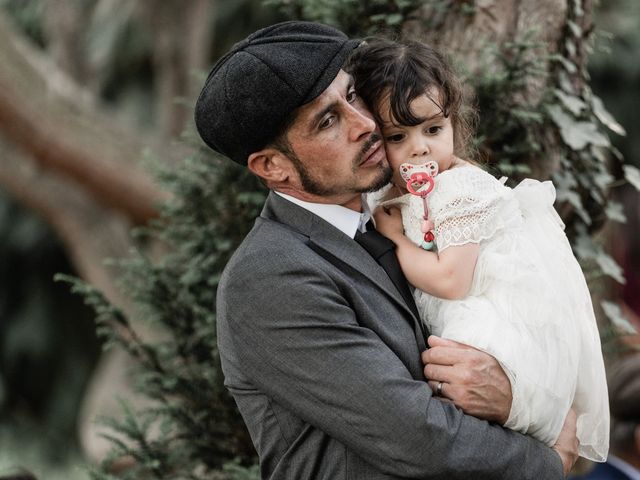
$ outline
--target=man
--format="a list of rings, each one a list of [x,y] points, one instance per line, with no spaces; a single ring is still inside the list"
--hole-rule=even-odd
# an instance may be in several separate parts
[[[263,479],[394,479],[401,478],[492,479],[562,478],[576,459],[575,418],[569,416],[555,451],[534,440],[462,413],[452,402],[434,396],[424,376],[436,382],[438,392],[476,416],[503,423],[508,416],[511,401],[509,381],[492,356],[431,336],[428,352],[410,293],[394,258],[392,244],[374,231],[360,194],[383,187],[391,175],[378,128],[354,90],[352,78],[340,68],[358,43],[330,27],[306,22],[285,22],[256,32],[238,44],[214,66],[196,104],[196,125],[206,144],[257,174],[271,190],[259,219],[225,269],[218,291],[217,308],[218,343],[226,384],[238,404],[260,458]]]
[[[572,478],[584,480],[640,480],[640,354],[636,353],[622,359],[610,370],[608,383],[611,415],[611,450],[606,462],[597,464],[593,470],[584,476]]]

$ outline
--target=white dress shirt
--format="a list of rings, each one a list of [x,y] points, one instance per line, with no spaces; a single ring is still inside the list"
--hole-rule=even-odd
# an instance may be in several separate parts
[[[283,198],[307,210],[323,219],[344,233],[351,238],[354,238],[357,231],[366,232],[366,224],[371,218],[371,212],[367,203],[363,197],[361,213],[342,206],[334,204],[323,204],[304,201],[283,193],[274,190],[274,192]]]

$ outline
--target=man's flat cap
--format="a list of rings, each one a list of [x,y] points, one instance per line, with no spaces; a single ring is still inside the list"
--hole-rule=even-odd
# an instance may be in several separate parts
[[[343,33],[329,26],[309,22],[291,21],[270,26],[256,32],[237,44],[214,65],[198,98],[195,109],[195,121],[198,132],[207,145],[238,163],[246,165],[249,154],[262,149],[275,139],[291,114],[299,107],[318,97],[333,81],[351,52],[361,41],[350,39]]]

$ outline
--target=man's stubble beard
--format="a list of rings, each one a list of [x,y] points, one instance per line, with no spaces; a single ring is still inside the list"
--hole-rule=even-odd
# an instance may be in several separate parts
[[[290,147],[286,153],[292,162],[299,176],[303,187],[306,192],[314,195],[322,197],[348,193],[368,193],[377,191],[386,185],[392,180],[393,172],[389,164],[379,163],[376,168],[379,170],[379,175],[368,185],[363,186],[335,185],[324,184],[317,179],[313,178],[308,169]],[[369,138],[364,144],[357,156],[353,159],[351,164],[354,175],[358,167],[364,159],[364,156],[375,142],[380,141],[380,136],[374,133]]]

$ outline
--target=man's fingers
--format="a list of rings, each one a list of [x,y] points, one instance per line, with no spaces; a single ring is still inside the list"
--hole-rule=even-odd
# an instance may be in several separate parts
[[[434,394],[434,395],[442,397],[447,397],[447,395],[445,391],[446,386],[447,386],[446,382],[437,381],[433,380],[428,381],[428,383]]]
[[[473,350],[473,348],[465,344],[461,343],[451,340],[442,338],[434,335],[430,335],[427,340],[428,345],[433,348],[434,347],[442,346],[443,347],[450,347],[461,348],[467,350]]]
[[[455,367],[441,365],[429,364],[424,367],[424,373],[427,380],[431,380],[436,382],[440,381],[445,382],[451,384],[457,384],[461,383],[461,379],[459,374],[459,370]]]
[[[470,361],[476,353],[477,351],[471,348],[464,348],[448,346],[437,346],[424,351],[421,355],[422,360],[424,364],[455,365],[461,363],[466,363]]]

